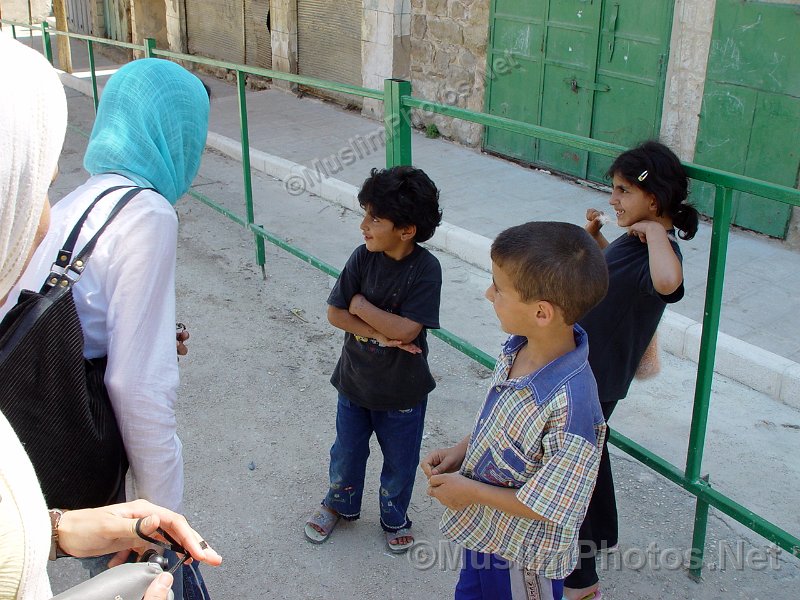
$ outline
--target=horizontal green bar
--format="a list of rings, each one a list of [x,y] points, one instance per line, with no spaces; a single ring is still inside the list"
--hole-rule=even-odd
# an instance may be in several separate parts
[[[434,329],[430,330],[431,334],[437,337],[446,343],[489,369],[494,369],[496,359],[493,357],[477,348],[462,338],[445,329]]]
[[[112,46],[144,51],[145,47],[141,45],[104,38],[82,34],[62,31],[61,30],[51,29],[50,31],[51,35],[58,35],[85,41],[90,41],[107,45]]]
[[[339,270],[314,256],[292,245],[273,234],[265,230],[262,225],[251,224],[249,227],[254,233],[305,262],[317,268],[332,277],[336,277],[340,274]]]
[[[461,108],[434,103],[409,96],[404,96],[401,103],[405,106],[439,114],[509,131],[548,141],[566,144],[574,148],[614,157],[628,149],[621,146],[539,126],[520,122],[500,116],[474,112]],[[750,193],[768,199],[800,207],[800,190],[747,177],[692,163],[683,163],[690,178]]]
[[[753,194],[765,198],[800,207],[800,190],[756,179],[746,176],[723,171],[711,167],[689,163],[683,163],[687,173],[690,178],[728,188]]]
[[[208,58],[156,49],[153,54],[158,57],[163,57],[217,67],[237,70],[247,73],[291,82],[310,87],[343,93],[351,95],[381,100],[384,96],[383,92],[367,88],[334,82],[257,67],[235,64]]]
[[[645,465],[707,503],[793,555],[800,558],[800,539],[782,529],[712,488],[708,483],[702,480],[691,481],[685,478],[683,473],[679,468],[618,432],[609,428],[609,442],[622,450]]]
[[[224,207],[210,198],[203,194],[194,190],[189,190],[188,195],[202,202],[230,219],[239,225],[246,228],[247,224],[246,220],[240,217],[230,210]]]
[[[476,123],[530,136],[545,140],[567,144],[576,149],[586,150],[609,156],[615,156],[628,149],[621,146],[575,135],[494,115],[473,112],[465,109],[430,102],[409,96],[402,97],[402,105],[411,108],[415,108]]]

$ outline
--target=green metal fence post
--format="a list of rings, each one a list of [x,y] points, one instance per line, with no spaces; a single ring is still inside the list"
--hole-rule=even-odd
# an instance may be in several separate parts
[[[145,48],[144,50],[146,58],[156,58],[154,53],[156,49],[156,40],[153,38],[145,38]]]
[[[733,189],[718,186],[716,190],[704,314],[693,410],[685,475],[688,480],[693,481],[699,479],[702,462],[710,398],[719,325],[726,259],[728,236],[731,222]]]
[[[721,307],[728,239],[731,221],[733,189],[717,186],[716,190],[705,304],[692,418],[687,455],[685,477],[689,482],[699,481],[702,462],[707,425]],[[699,579],[702,569],[709,505],[698,496],[694,524],[692,553],[693,563],[690,569],[691,575]]]
[[[11,30],[13,39],[17,40],[16,27],[16,26],[12,24],[11,26]]]
[[[88,56],[92,87],[95,115],[97,112],[98,104],[99,102],[97,86],[96,71],[92,40],[87,40],[87,44]]]
[[[246,73],[240,70],[236,70],[240,123],[240,131],[242,155],[242,163],[247,219],[248,226],[254,225],[254,213],[250,157],[249,135],[246,100]],[[254,233],[254,239],[256,246],[256,262],[261,268],[262,274],[266,279],[265,270],[265,251],[264,238]]]
[[[703,499],[697,496],[696,503],[693,531],[692,546],[690,553],[689,570],[690,577],[699,582],[702,578],[702,574],[709,508],[709,504]]]
[[[47,21],[43,21],[41,24],[42,38],[43,48],[45,56],[50,63],[53,64],[53,55],[52,51],[51,40]]]
[[[384,117],[386,144],[386,164],[387,168],[394,166],[411,165],[412,154],[411,141],[411,125],[409,109],[403,106],[402,97],[411,95],[411,83],[404,80],[386,79],[384,89]]]

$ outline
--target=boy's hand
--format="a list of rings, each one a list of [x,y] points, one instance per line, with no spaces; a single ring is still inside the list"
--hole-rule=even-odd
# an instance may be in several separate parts
[[[421,462],[420,466],[429,481],[432,476],[447,473],[451,473],[458,470],[463,462],[465,453],[460,446],[452,446],[454,447],[442,448],[431,451]]]
[[[453,510],[461,510],[474,503],[473,499],[474,495],[472,487],[476,482],[458,473],[442,473],[444,474],[432,475],[429,479],[429,486],[427,491],[428,495],[438,500],[445,506]]]
[[[422,352],[421,348],[412,343],[405,343],[400,340],[392,340],[377,332],[374,337],[378,342],[380,346],[397,348],[413,354],[418,354]]]

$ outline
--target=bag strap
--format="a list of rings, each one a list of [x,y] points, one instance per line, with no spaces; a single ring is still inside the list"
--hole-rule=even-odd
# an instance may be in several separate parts
[[[54,287],[69,288],[77,282],[82,274],[99,238],[108,226],[125,206],[137,195],[144,190],[150,190],[157,191],[152,188],[145,188],[129,186],[115,186],[106,190],[95,198],[74,226],[63,247],[59,252],[51,271],[41,289],[40,293],[45,294]],[[106,220],[73,260],[72,255],[81,230],[91,211],[101,199],[112,192],[122,189],[129,189],[111,210]]]
[[[97,196],[87,208],[76,223],[69,235],[55,262],[58,266],[65,268],[69,265],[70,259],[81,230],[91,211],[99,201],[110,193],[121,189],[132,188],[136,186],[129,186],[121,185],[112,187],[107,189]]]

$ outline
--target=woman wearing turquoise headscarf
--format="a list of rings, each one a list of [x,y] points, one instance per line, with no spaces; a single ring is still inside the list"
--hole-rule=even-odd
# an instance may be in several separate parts
[[[0,317],[15,305],[20,289],[39,289],[49,273],[54,257],[85,210],[102,193],[115,186],[140,186],[154,189],[140,192],[119,214],[103,233],[80,280],[74,286],[73,293],[84,336],[86,359],[107,359],[104,379],[129,459],[134,495],[126,499],[142,498],[177,512],[182,512],[183,478],[182,446],[176,432],[175,402],[179,380],[175,348],[175,297],[174,282],[178,221],[172,205],[187,191],[198,170],[207,134],[209,99],[201,80],[176,64],[160,59],[141,59],[128,64],[110,78],[103,93],[84,162],[90,180],[52,207],[50,230],[0,312]],[[75,247],[80,249],[107,220],[108,214],[126,190],[108,193],[90,213]]]

